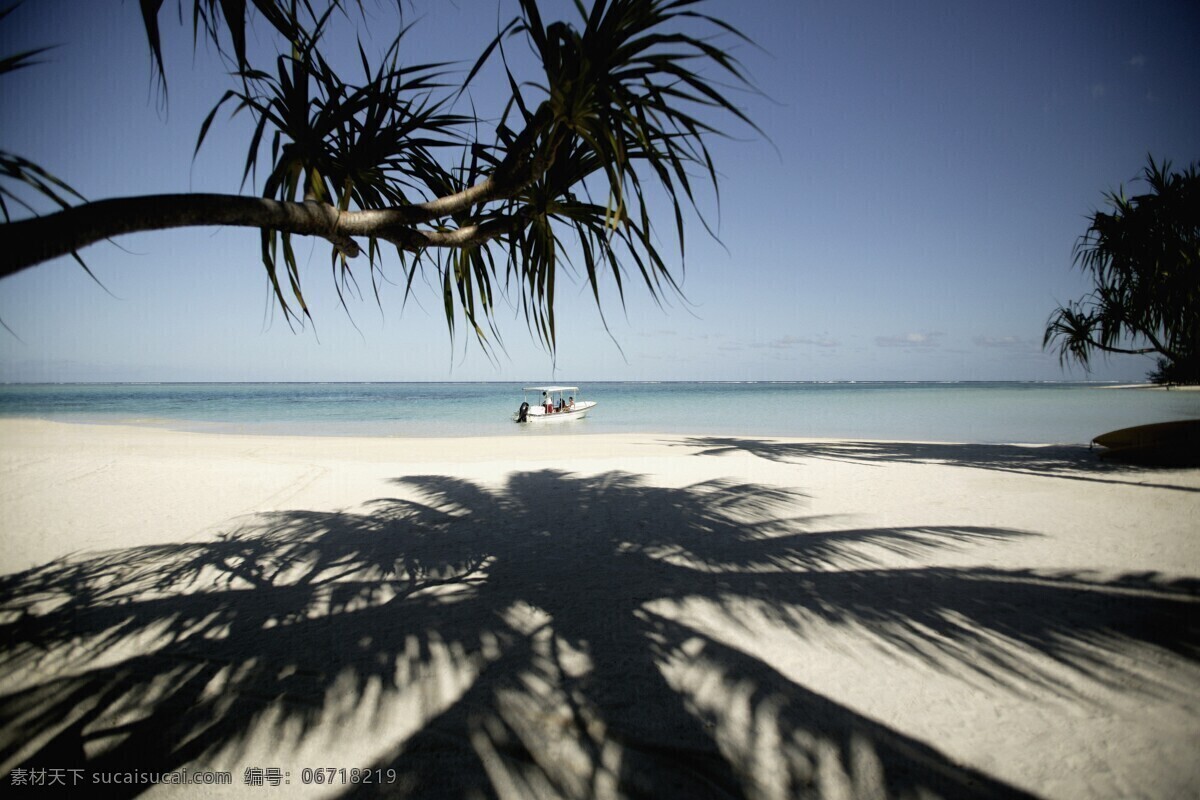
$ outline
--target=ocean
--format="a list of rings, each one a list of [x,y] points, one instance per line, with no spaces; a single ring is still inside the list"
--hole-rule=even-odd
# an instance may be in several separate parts
[[[1200,392],[1107,389],[1097,384],[1059,383],[871,383],[728,383],[710,382],[616,383],[583,384],[577,397],[599,402],[589,418],[568,424],[542,427],[516,426],[509,418],[524,398],[520,383],[249,383],[0,385],[0,416],[37,418],[78,423],[133,424],[191,431],[302,435],[413,436],[556,435],[567,433],[651,433],[1025,443],[1084,443],[1103,432],[1132,425],[1177,419],[1200,418]]]

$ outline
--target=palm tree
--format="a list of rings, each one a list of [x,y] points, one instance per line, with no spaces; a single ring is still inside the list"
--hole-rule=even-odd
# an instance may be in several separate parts
[[[1075,246],[1074,263],[1094,280],[1092,293],[1053,311],[1044,335],[1044,346],[1056,345],[1062,363],[1074,361],[1087,368],[1093,352],[1158,355],[1158,369],[1149,377],[1163,383],[1200,383],[1200,181],[1195,163],[1182,172],[1171,173],[1169,161],[1156,164],[1151,156],[1141,176],[1150,192],[1127,198],[1123,190],[1105,195],[1112,211],[1093,213],[1091,225]]]
[[[264,173],[260,196],[182,194],[102,200],[64,207],[55,213],[0,225],[0,277],[120,234],[184,226],[250,226],[262,230],[260,257],[288,322],[308,317],[292,237],[313,235],[328,240],[340,287],[353,280],[348,261],[366,251],[369,276],[376,280],[384,244],[395,247],[409,288],[424,267],[436,271],[451,333],[460,317],[483,343],[498,296],[506,290],[518,291],[530,330],[553,351],[555,278],[574,252],[599,307],[602,276],[611,275],[623,303],[627,266],[656,300],[677,289],[677,269],[660,250],[647,198],[664,198],[682,257],[685,209],[695,208],[698,177],[717,189],[717,171],[708,148],[714,112],[750,125],[749,119],[726,96],[723,81],[748,89],[742,68],[712,34],[742,37],[731,25],[696,10],[700,0],[595,0],[589,10],[580,2],[578,23],[544,22],[536,0],[519,0],[520,15],[500,30],[457,87],[447,84],[447,64],[402,65],[399,45],[409,29],[403,27],[375,66],[359,43],[364,79],[350,81],[337,72],[324,51],[326,32],[347,13],[343,0],[255,0],[251,3],[195,0],[193,18],[197,34],[214,42],[230,66],[235,84],[216,104],[198,132],[197,151],[223,106],[253,118],[243,181]],[[498,57],[512,95],[495,125],[449,109],[482,68]],[[251,64],[245,42],[248,13],[263,17],[280,47],[271,66]],[[525,40],[541,64],[541,76],[514,76],[503,53],[514,37]],[[158,20],[163,0],[141,4],[154,64],[165,84]],[[270,164],[262,164],[262,145],[270,143]],[[44,181],[33,187],[49,195],[53,185]]]

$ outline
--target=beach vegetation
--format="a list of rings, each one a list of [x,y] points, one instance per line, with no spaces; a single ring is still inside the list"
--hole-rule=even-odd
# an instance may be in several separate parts
[[[311,320],[296,255],[297,236],[325,239],[341,301],[365,274],[378,302],[386,251],[397,257],[407,300],[418,277],[439,289],[451,335],[460,323],[488,348],[498,337],[493,315],[502,297],[515,301],[535,338],[554,352],[556,284],[564,267],[581,277],[600,307],[602,284],[610,282],[622,305],[631,280],[658,301],[677,291],[683,260],[685,217],[708,227],[697,196],[717,200],[718,174],[709,146],[720,119],[757,130],[730,93],[753,89],[729,44],[746,38],[728,23],[703,12],[700,0],[594,0],[589,8],[577,1],[572,21],[545,20],[536,0],[517,0],[517,12],[473,58],[461,62],[403,63],[401,43],[413,32],[398,4],[398,30],[380,59],[351,32],[332,33],[338,25],[351,25],[362,4],[340,0],[195,0],[190,16],[180,4],[178,19],[192,21],[195,41],[215,45],[232,82],[203,121],[193,146],[199,153],[218,119],[245,114],[253,121],[242,172],[242,186],[256,186],[255,194],[170,194],[85,201],[59,177],[14,155],[2,152],[0,195],[0,278],[125,234],[190,226],[243,226],[262,231],[252,259],[265,269],[275,300],[291,326]],[[153,71],[165,97],[168,79],[159,20],[175,17],[160,0],[140,3]],[[498,119],[476,112],[468,92],[485,69],[507,90]],[[7,68],[27,67],[39,51],[29,51],[0,63]],[[53,213],[36,214],[29,197],[53,204]],[[669,219],[666,251],[654,225]],[[533,74],[519,74],[528,49],[534,57]],[[11,220],[18,204],[31,216]]]
[[[1062,363],[1075,362],[1087,368],[1094,353],[1143,354],[1156,358],[1156,367],[1147,378],[1161,384],[1200,384],[1200,175],[1195,164],[1174,172],[1169,161],[1155,162],[1151,155],[1140,177],[1148,192],[1127,197],[1123,188],[1106,194],[1107,210],[1093,212],[1087,231],[1076,241],[1073,263],[1092,279],[1093,289],[1081,299],[1059,307],[1050,315],[1043,342],[1044,347],[1056,347]]]

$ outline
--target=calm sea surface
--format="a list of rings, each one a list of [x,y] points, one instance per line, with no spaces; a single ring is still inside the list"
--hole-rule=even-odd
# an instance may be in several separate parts
[[[600,383],[585,385],[579,396],[599,403],[587,420],[548,427],[517,426],[509,420],[524,396],[520,383],[392,383],[240,384],[89,384],[0,386],[0,416],[23,416],[71,422],[150,425],[182,430],[266,434],[397,436],[556,435],[563,433],[638,432],[983,442],[1082,443],[1103,432],[1135,424],[1200,417],[1200,392],[1103,389],[1094,384],[998,383]]]

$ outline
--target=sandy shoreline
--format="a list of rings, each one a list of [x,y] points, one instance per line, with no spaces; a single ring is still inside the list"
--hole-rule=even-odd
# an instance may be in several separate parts
[[[1135,384],[1108,385],[1095,387],[1102,389],[1118,389],[1122,390],[1133,389],[1145,389],[1159,391],[1181,391],[1185,392],[1200,391],[1200,386],[1196,385],[1174,385],[1168,386],[1149,383]]]
[[[354,786],[305,783],[304,768],[380,768],[386,791],[403,796],[466,796],[481,787],[500,796],[793,796],[808,786],[830,797],[927,791],[945,796],[1174,797],[1200,792],[1200,605],[1199,470],[1132,470],[1098,462],[1084,448],[633,435],[395,439],[240,436],[4,419],[0,424],[1,623],[6,644],[0,666],[0,771],[51,768],[230,771],[234,786],[200,792],[341,795]],[[291,786],[248,788],[246,767],[280,768]],[[153,794],[197,794],[197,787],[156,786]]]

